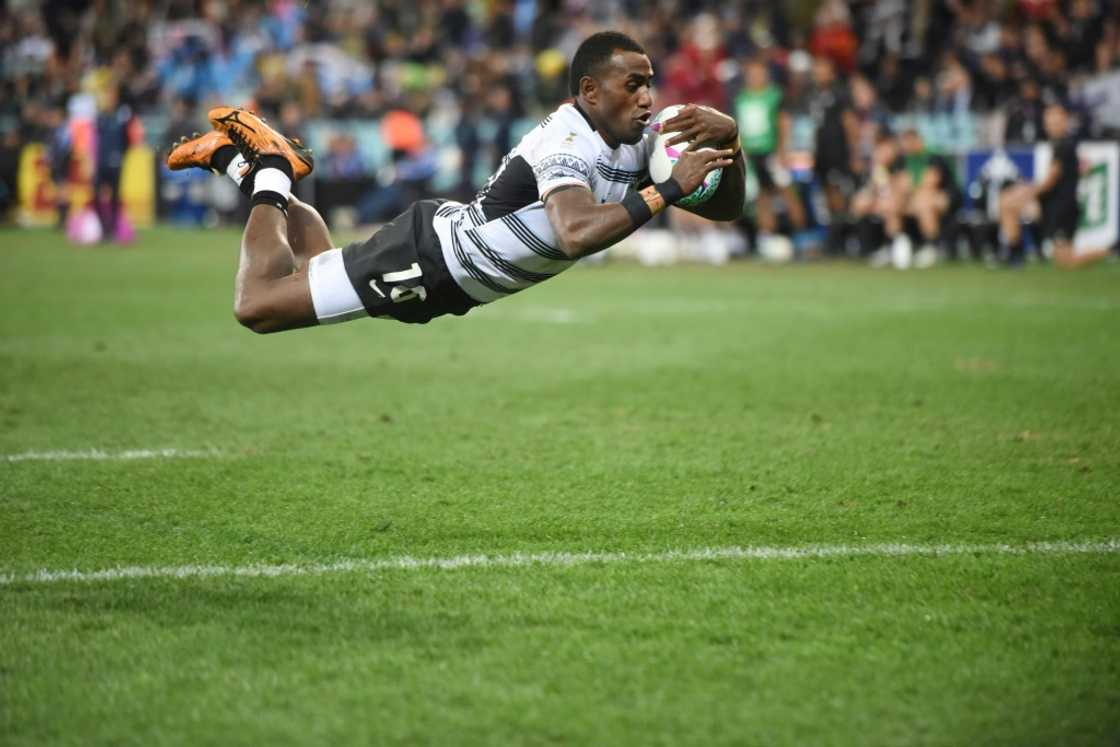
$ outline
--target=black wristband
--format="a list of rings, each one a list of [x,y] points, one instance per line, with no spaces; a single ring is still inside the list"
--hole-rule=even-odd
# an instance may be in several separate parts
[[[252,195],[251,204],[252,207],[263,204],[275,207],[287,216],[288,199],[279,193],[268,190],[263,190]]]
[[[658,192],[665,200],[667,204],[674,204],[685,196],[682,186],[671,176],[664,181],[653,185]]]
[[[639,192],[631,191],[624,198],[621,202],[622,206],[626,209],[630,216],[632,222],[635,227],[643,225],[652,218],[653,214],[645,200]]]

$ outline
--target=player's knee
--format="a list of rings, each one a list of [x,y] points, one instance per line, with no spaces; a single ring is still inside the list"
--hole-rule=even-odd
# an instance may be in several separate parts
[[[249,299],[237,299],[234,309],[234,316],[241,325],[255,333],[262,334],[277,331],[279,327],[271,311],[265,304]]]

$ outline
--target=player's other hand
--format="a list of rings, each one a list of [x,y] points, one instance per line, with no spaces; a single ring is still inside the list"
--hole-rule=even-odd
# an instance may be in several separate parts
[[[671,175],[679,184],[685,195],[689,194],[701,186],[706,175],[713,170],[730,166],[734,160],[734,149],[723,149],[703,148],[694,151],[690,149],[683,152],[672,170]]]
[[[686,105],[673,117],[664,122],[662,133],[678,132],[679,134],[665,142],[670,146],[684,142],[701,143],[730,144],[738,135],[737,125],[733,118],[713,108],[690,103]]]

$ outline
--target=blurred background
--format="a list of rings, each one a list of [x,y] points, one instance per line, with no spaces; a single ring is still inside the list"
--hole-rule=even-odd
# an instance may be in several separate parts
[[[435,195],[468,201],[521,136],[567,97],[567,61],[585,36],[608,27],[625,31],[645,45],[656,71],[655,108],[686,101],[708,104],[735,115],[753,166],[742,220],[733,225],[715,225],[675,211],[614,250],[656,265],[691,258],[719,263],[744,256],[776,262],[832,256],[903,268],[955,261],[1013,262],[1047,258],[1047,244],[1027,219],[1026,255],[1001,256],[998,228],[1000,191],[1016,181],[1035,179],[1052,153],[1042,115],[1048,103],[1066,106],[1082,163],[1077,250],[1097,254],[1116,250],[1120,175],[1120,4],[1114,0],[792,0],[785,2],[678,0],[384,0],[380,2],[259,0],[10,0],[0,5],[0,221],[23,226],[56,226],[77,243],[130,242],[137,231],[158,222],[203,227],[238,223],[248,209],[232,182],[195,170],[171,173],[162,164],[169,143],[206,127],[207,108],[220,103],[250,106],[314,148],[317,167],[296,193],[317,205],[333,230],[359,229],[388,220],[417,198]]]

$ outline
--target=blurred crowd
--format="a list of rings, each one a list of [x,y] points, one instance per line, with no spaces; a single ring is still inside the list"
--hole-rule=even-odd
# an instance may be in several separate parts
[[[830,213],[855,216],[878,209],[858,194],[887,149],[910,159],[913,193],[928,179],[953,192],[944,164],[931,159],[919,133],[890,132],[889,122],[900,114],[996,114],[996,140],[1030,144],[1044,139],[1043,110],[1052,99],[1067,103],[1083,136],[1115,137],[1120,124],[1114,101],[1092,96],[1092,83],[1120,67],[1120,0],[791,0],[784,2],[705,0],[253,0],[8,0],[0,6],[0,181],[11,186],[12,156],[24,142],[40,141],[64,151],[57,132],[79,93],[93,94],[105,128],[126,127],[129,119],[160,114],[164,131],[146,134],[151,142],[168,143],[205,126],[205,110],[214,103],[249,103],[294,136],[301,137],[310,121],[378,118],[404,111],[426,125],[440,122],[453,134],[462,179],[447,192],[464,197],[514,143],[517,122],[543,115],[567,98],[566,63],[582,38],[603,27],[624,30],[644,44],[654,62],[659,102],[702,102],[743,117],[762,110],[752,98],[768,91],[774,116],[752,152],[759,189],[758,225],[765,236],[778,231],[778,219],[794,232],[809,220],[787,177],[792,117],[812,122],[813,173],[824,191]],[[321,172],[343,178],[369,170],[353,137],[341,132],[319,156]],[[393,161],[424,175],[423,138],[392,149]],[[881,213],[927,214],[930,206],[920,202]],[[929,178],[913,163],[933,163]]]

